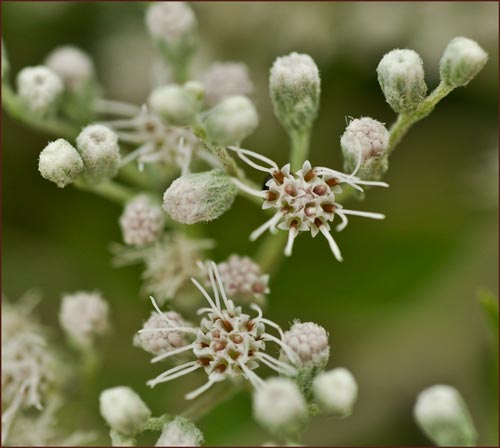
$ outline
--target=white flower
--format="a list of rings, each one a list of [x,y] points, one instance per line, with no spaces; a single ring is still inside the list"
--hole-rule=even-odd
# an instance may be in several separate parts
[[[38,66],[34,67],[27,67],[21,70],[17,77],[17,85],[19,97],[21,98],[32,112],[39,113],[47,113],[52,109],[60,95],[63,93],[64,87],[63,83],[59,77],[51,70],[43,66]]]
[[[239,95],[250,96],[253,91],[253,84],[250,78],[248,67],[244,63],[230,62],[218,62],[211,65],[205,74],[203,80],[205,88],[205,100],[208,105],[212,106],[218,103],[225,98],[230,96]]]
[[[303,323],[296,321],[289,330],[284,333],[284,341],[297,355],[300,366],[313,366],[320,365],[322,369],[328,362],[330,349],[328,341],[328,333],[323,327],[313,322],[307,322]]]
[[[183,417],[177,417],[173,420],[165,425],[160,436],[155,445],[158,447],[173,447],[184,446],[199,447],[203,442],[203,435],[199,429],[189,420]]]
[[[185,346],[189,343],[188,335],[179,331],[170,331],[171,328],[184,327],[190,326],[183,318],[180,314],[174,311],[169,311],[159,314],[156,312],[152,312],[149,318],[142,327],[145,331],[138,333],[134,336],[134,345],[139,347],[155,355],[161,355]],[[165,329],[165,331],[156,331],[160,329]]]
[[[356,170],[349,175],[324,167],[312,167],[309,161],[304,162],[302,169],[294,173],[290,172],[290,163],[280,169],[276,163],[268,158],[257,153],[237,147],[227,147],[237,153],[240,158],[254,168],[272,175],[265,185],[266,189],[261,192],[250,188],[237,179],[233,179],[234,184],[248,193],[263,199],[263,209],[276,209],[275,215],[249,235],[252,241],[256,239],[269,229],[273,233],[279,229],[288,231],[288,240],[285,250],[285,255],[291,256],[294,240],[300,232],[310,232],[314,238],[320,232],[326,238],[333,253],[337,260],[342,261],[341,253],[335,241],[330,233],[330,224],[337,215],[341,221],[336,228],[337,232],[343,230],[348,223],[347,215],[353,215],[366,217],[374,219],[384,219],[383,214],[344,209],[342,205],[335,201],[335,195],[341,191],[344,184],[363,192],[361,185],[383,186],[387,188],[387,183],[362,180],[355,176]],[[268,166],[261,165],[250,159],[252,157]]]
[[[293,367],[274,358],[264,352],[267,342],[274,342],[286,352],[291,360],[295,361],[295,355],[283,342],[281,329],[274,323],[262,317],[262,312],[256,304],[250,305],[258,314],[256,318],[244,313],[226,295],[216,264],[212,262],[210,266],[209,275],[213,291],[213,298],[209,295],[196,279],[191,280],[207,300],[209,307],[200,309],[199,314],[205,314],[200,323],[199,328],[183,327],[171,327],[169,331],[181,331],[194,335],[195,341],[188,345],[156,357],[156,360],[165,359],[176,354],[191,351],[196,359],[169,369],[147,383],[152,386],[174,379],[199,369],[203,369],[207,376],[207,383],[186,395],[186,399],[193,399],[211,387],[215,383],[229,379],[245,378],[255,387],[259,387],[264,381],[253,371],[262,363],[279,373],[293,376],[296,372]],[[282,337],[278,338],[266,332],[266,325],[276,328]],[[154,307],[161,314],[153,298]],[[166,331],[162,328],[152,331]]]
[[[125,386],[119,386],[102,391],[100,397],[100,413],[110,427],[120,433],[128,436],[132,436],[140,432],[152,413],[139,395],[130,388]]]
[[[129,202],[126,206],[119,220],[123,235],[124,240],[128,245],[143,246],[149,244],[157,240],[162,232],[164,224],[164,216],[160,206],[154,204],[147,195],[139,195]]]
[[[345,417],[351,414],[353,406],[357,398],[358,388],[356,381],[351,372],[344,368],[336,368],[327,372],[321,373],[313,380],[313,389],[314,397],[320,408],[323,412],[334,415],[338,417]]]
[[[91,346],[97,338],[106,334],[109,329],[109,308],[107,302],[103,299],[99,293],[79,292],[63,296],[59,315],[59,319],[61,326],[64,330],[75,342],[84,346]]]
[[[193,33],[197,26],[197,20],[191,8],[185,2],[166,1],[154,3],[149,7],[146,14],[146,24],[149,31],[152,36],[165,42],[171,45],[177,45]]]
[[[39,161],[38,168],[40,173],[44,178],[57,184],[58,187],[62,188],[74,181],[83,170],[84,167],[82,159],[78,152],[70,143],[63,139],[59,139],[49,143],[41,152],[39,156]]]
[[[87,82],[93,78],[94,74],[94,69],[93,62],[87,54],[78,48],[73,46],[68,45],[56,48],[48,55],[45,61],[45,65],[60,77],[66,87],[71,90],[76,90],[82,87]]]
[[[285,435],[297,433],[307,418],[307,405],[296,384],[289,379],[285,378],[272,377],[267,380],[254,392],[253,399],[253,414],[255,419],[263,426],[273,433]]]

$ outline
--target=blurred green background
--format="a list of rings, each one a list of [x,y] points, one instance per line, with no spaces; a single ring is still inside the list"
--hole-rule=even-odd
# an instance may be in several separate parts
[[[430,89],[438,83],[438,60],[448,41],[460,34],[474,39],[491,54],[487,66],[470,85],[452,92],[425,121],[415,125],[393,156],[386,180],[392,188],[370,191],[361,209],[386,213],[386,220],[379,222],[353,218],[349,227],[336,237],[346,261],[337,264],[321,237],[314,240],[306,235],[297,240],[294,254],[271,280],[271,295],[267,316],[285,327],[295,318],[317,322],[329,330],[332,349],[329,367],[347,366],[359,380],[359,398],[352,417],[340,421],[315,418],[303,438],[305,445],[428,445],[413,421],[412,408],[418,391],[437,382],[454,385],[464,394],[479,432],[481,446],[498,444],[496,339],[475,296],[478,288],[487,287],[498,295],[498,10],[497,2],[255,3],[204,2],[191,4],[199,18],[202,41],[194,71],[199,74],[213,60],[244,61],[250,68],[256,87],[255,99],[262,125],[244,145],[285,164],[288,157],[287,136],[273,115],[267,88],[268,71],[275,57],[294,51],[309,53],[318,64],[322,78],[321,112],[315,126],[310,158],[313,164],[341,168],[339,141],[347,117],[371,116],[389,125],[395,118],[378,87],[375,69],[384,53],[394,48],[412,48],[422,55]],[[141,268],[113,269],[110,264],[109,243],[121,240],[117,219],[122,210],[117,205],[71,188],[60,190],[37,173],[37,155],[52,137],[32,131],[2,113],[3,217],[2,271],[3,291],[13,300],[33,286],[43,291],[44,299],[37,309],[43,322],[57,329],[57,312],[62,292],[99,288],[111,304],[114,333],[105,348],[104,365],[92,388],[84,394],[74,391],[67,415],[82,428],[100,428],[99,444],[109,443],[98,409],[98,391],[119,384],[129,385],[141,394],[155,414],[183,410],[183,394],[202,381],[202,373],[149,389],[144,382],[160,373],[162,367],[149,364],[149,355],[131,346],[132,336],[151,311],[150,303],[139,298]],[[143,25],[144,3],[2,2],[2,34],[14,74],[24,66],[40,64],[51,49],[60,44],[76,44],[92,55],[108,98],[143,103],[151,84],[151,46]],[[272,439],[251,420],[251,397],[241,393],[198,423],[210,445],[260,444]],[[218,262],[231,253],[252,254],[256,246],[248,242],[248,234],[263,221],[263,214],[240,198],[230,212],[205,228],[218,244],[213,256]]]

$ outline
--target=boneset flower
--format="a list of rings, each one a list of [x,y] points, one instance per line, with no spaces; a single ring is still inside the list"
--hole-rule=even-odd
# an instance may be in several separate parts
[[[253,190],[235,178],[233,182],[241,189],[263,199],[263,209],[276,209],[275,215],[249,235],[252,241],[256,239],[269,229],[273,233],[279,229],[288,231],[288,240],[284,254],[290,257],[295,239],[300,232],[310,232],[314,238],[320,232],[327,240],[331,250],[338,261],[342,261],[341,253],[335,241],[329,232],[330,224],[336,215],[340,217],[341,222],[336,228],[337,232],[343,230],[348,223],[347,215],[353,215],[366,217],[374,219],[383,219],[384,215],[380,214],[346,209],[340,204],[335,201],[335,194],[341,192],[343,183],[363,192],[362,185],[382,186],[387,188],[387,183],[372,181],[365,181],[355,176],[355,172],[349,175],[324,167],[312,167],[309,161],[304,162],[302,169],[291,174],[289,163],[280,169],[276,163],[268,158],[257,153],[245,149],[234,147],[227,147],[237,153],[239,157],[251,166],[261,171],[267,172],[271,177],[265,184],[266,189],[262,191]],[[268,166],[261,165],[250,159],[252,157]]]
[[[62,300],[59,316],[61,326],[71,339],[77,343],[85,347],[91,346],[97,338],[106,334],[109,329],[109,308],[107,302],[103,299],[99,293],[77,292],[77,293],[65,295]]]
[[[207,172],[187,174],[176,179],[164,193],[163,202],[163,208],[170,216],[174,220],[184,224],[193,224],[198,222],[209,221],[216,219],[226,212],[231,206],[237,194],[237,189],[231,181],[231,178],[221,170],[212,170]]]
[[[411,113],[418,107],[425,97],[427,92],[427,87],[424,77],[424,71],[422,59],[415,51],[407,49],[395,49],[384,55],[377,68],[378,80],[387,102],[396,113]]]
[[[186,446],[197,447],[202,445],[204,438],[200,430],[189,420],[183,417],[177,417],[173,420],[165,425],[160,436],[155,445],[158,447],[171,447]]]
[[[39,161],[38,168],[41,175],[46,179],[55,183],[58,187],[62,188],[74,181],[83,170],[83,162],[81,157],[77,151],[70,143],[63,139],[59,139],[49,143],[42,151],[39,156]]]
[[[353,406],[357,398],[358,388],[356,381],[351,372],[344,368],[336,368],[327,372],[321,373],[313,380],[313,390],[315,401],[323,412],[338,417],[342,418],[351,414]]]
[[[298,321],[292,325],[290,329],[284,333],[284,342],[296,353],[299,366],[309,367],[314,366],[320,366],[321,369],[325,367],[329,358],[329,354],[328,333],[323,327],[313,322],[308,322],[302,323]]]
[[[154,204],[148,195],[139,195],[129,202],[126,206],[123,213],[120,218],[119,222],[122,230],[124,240],[126,244],[137,246],[143,246],[156,241],[162,232],[164,224],[164,216],[160,206]]]
[[[225,98],[230,96],[241,95],[248,96],[252,94],[253,90],[253,84],[250,78],[248,67],[244,63],[230,62],[219,62],[212,64],[204,76],[203,81],[205,88],[205,101],[209,106],[213,106]]]
[[[475,428],[464,401],[459,393],[455,388],[445,385],[435,385],[421,392],[418,397],[414,409],[414,413],[415,419],[425,434],[435,443],[440,446],[472,446],[476,445],[477,436]]]
[[[17,86],[19,96],[33,113],[45,114],[53,110],[58,99],[63,92],[64,86],[60,78],[51,70],[43,66],[38,66],[34,67],[27,67],[21,70],[17,77]]]
[[[213,291],[212,298],[196,279],[191,279],[209,303],[209,307],[200,309],[198,313],[205,314],[198,328],[184,327],[172,327],[169,331],[179,331],[194,335],[195,339],[193,343],[156,357],[156,360],[165,359],[176,354],[189,351],[195,356],[195,360],[179,365],[164,372],[147,383],[152,387],[160,383],[168,381],[202,368],[207,375],[208,381],[197,389],[186,395],[186,399],[192,399],[209,389],[215,383],[229,379],[236,380],[240,378],[246,379],[255,387],[262,385],[263,381],[254,371],[262,363],[279,373],[287,375],[295,375],[295,370],[291,366],[276,359],[265,353],[266,342],[274,342],[288,354],[290,360],[295,360],[295,355],[285,344],[282,338],[278,338],[266,332],[266,325],[276,328],[282,336],[282,331],[276,324],[262,317],[262,312],[256,304],[251,305],[259,314],[255,317],[246,314],[227,297],[216,264],[211,262],[209,275]],[[166,331],[162,328],[153,331]],[[153,304],[160,313],[153,299]]]
[[[45,65],[61,78],[66,88],[70,90],[77,90],[82,87],[93,78],[95,72],[93,62],[87,54],[78,48],[73,46],[68,45],[56,48],[48,55],[45,61]]]

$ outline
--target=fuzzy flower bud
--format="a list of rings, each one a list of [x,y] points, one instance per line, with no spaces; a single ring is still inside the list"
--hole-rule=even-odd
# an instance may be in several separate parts
[[[78,292],[73,294],[65,295],[62,300],[59,316],[60,325],[70,338],[76,343],[82,346],[89,347],[95,342],[95,339],[106,334],[109,329],[109,310],[107,302],[103,299],[99,293]]]
[[[83,170],[83,162],[81,156],[77,151],[70,143],[63,139],[59,139],[49,143],[42,151],[39,156],[39,163],[38,168],[41,175],[46,179],[57,184],[58,187],[62,188],[74,181]]]
[[[258,124],[258,115],[254,105],[246,96],[232,96],[223,100],[212,109],[210,111],[205,121],[205,126],[206,136],[209,142],[219,146],[224,146],[237,145],[254,132]]]
[[[120,433],[125,435],[132,436],[140,432],[151,415],[151,411],[143,401],[138,394],[128,387],[124,386],[119,386],[102,391],[100,397],[100,413],[110,427]]]
[[[433,442],[440,446],[475,446],[477,437],[475,428],[466,406],[460,394],[455,388],[445,385],[435,385],[421,392],[418,397],[414,409],[414,415],[415,419],[422,430]]]
[[[185,87],[173,84],[157,87],[149,96],[149,103],[153,111],[154,111],[168,123],[177,126],[184,126],[191,123],[201,108],[201,102],[193,92],[191,88],[186,89]]]
[[[442,80],[450,86],[455,87],[465,86],[482,70],[488,59],[487,53],[474,41],[465,37],[457,37],[452,39],[446,48],[440,62],[440,75]]]
[[[264,382],[260,388],[256,389],[253,396],[253,414],[256,421],[271,432],[280,436],[295,435],[301,428],[307,418],[307,406],[305,401],[295,383],[289,379],[282,377],[272,377]]]
[[[356,381],[351,372],[344,368],[337,368],[327,372],[321,373],[313,380],[313,391],[314,397],[321,410],[325,413],[339,417],[345,417],[351,414],[353,406],[357,398],[358,388]]]
[[[344,159],[344,170],[347,172],[353,172],[360,163],[356,176],[366,180],[379,180],[388,168],[388,162],[386,153],[389,143],[389,133],[383,123],[368,117],[363,117],[359,119],[355,119],[350,122],[341,138],[341,146]]]
[[[231,181],[230,177],[222,171],[218,170],[212,170],[207,172],[187,174],[176,179],[166,191],[163,198],[163,209],[176,221],[186,224],[193,224],[199,222],[211,221],[219,217],[230,208],[237,194],[237,189]]]
[[[155,445],[158,447],[176,447],[183,446],[198,447],[202,445],[203,441],[203,435],[199,429],[188,419],[183,417],[177,417],[173,420],[165,425],[160,436]]]
[[[239,95],[249,96],[253,91],[253,84],[250,78],[248,67],[244,63],[230,62],[219,63],[221,62],[212,65],[206,73],[203,80],[205,86],[206,92],[205,100],[208,105],[213,106],[225,98],[230,96]]]
[[[160,206],[154,204],[147,195],[139,195],[129,202],[126,206],[119,220],[123,235],[123,238],[126,244],[137,246],[144,246],[157,240],[161,233],[164,225],[164,216]]]
[[[179,313],[171,311],[161,313],[153,312],[147,321],[143,324],[143,329],[148,330],[165,328],[165,331],[146,331],[138,333],[134,336],[134,345],[155,355],[161,355],[182,347],[188,344],[185,333],[169,330],[171,327],[187,327],[188,325]]]
[[[304,131],[310,128],[318,113],[320,97],[320,80],[318,67],[312,58],[306,54],[293,53],[276,59],[270,71],[270,93],[274,108],[275,114],[281,123],[289,133],[295,131]]]
[[[63,81],[51,70],[43,66],[37,66],[35,67],[27,67],[21,70],[17,77],[17,87],[19,96],[29,108],[31,112],[43,114],[52,111],[64,89]]]
[[[120,155],[117,136],[111,129],[102,125],[96,124],[85,127],[77,137],[77,148],[83,160],[86,175],[93,181],[99,181],[114,176],[119,169]]]
[[[83,86],[94,77],[94,69],[93,62],[87,54],[78,48],[73,46],[62,46],[53,50],[47,57],[45,61],[45,65],[61,78],[66,88],[70,90],[77,90]]]
[[[410,113],[416,109],[426,96],[427,90],[422,59],[415,51],[407,49],[395,49],[384,55],[377,68],[378,80],[387,102],[396,113]]]

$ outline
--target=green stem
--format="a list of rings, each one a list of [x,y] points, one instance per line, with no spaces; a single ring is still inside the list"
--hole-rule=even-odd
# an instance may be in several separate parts
[[[283,260],[284,250],[288,235],[286,231],[279,230],[277,234],[267,233],[264,237],[256,253],[255,258],[256,262],[261,266],[262,270],[268,274],[276,273],[279,269]]]
[[[73,185],[81,190],[90,192],[120,204],[123,204],[127,202],[135,196],[135,192],[134,191],[115,182],[110,180],[100,182],[100,183],[93,185],[86,183],[80,179],[75,181]]]
[[[310,130],[306,130],[304,131],[294,131],[290,133],[291,145],[291,154],[290,159],[292,172],[299,170],[306,159],[307,159],[309,151],[310,134]]]
[[[143,431],[162,431],[164,426],[174,418],[170,415],[168,414],[164,414],[158,417],[150,417],[144,426]]]
[[[220,387],[215,386],[199,398],[185,411],[181,415],[194,421],[201,419],[205,415],[223,402],[229,399],[239,391],[239,387],[230,382],[226,381],[218,386]]]
[[[2,106],[7,113],[12,117],[29,126],[43,132],[66,138],[72,140],[79,134],[79,128],[67,122],[54,118],[46,117],[32,113],[26,107],[21,100],[11,88],[6,84],[2,84]]]

